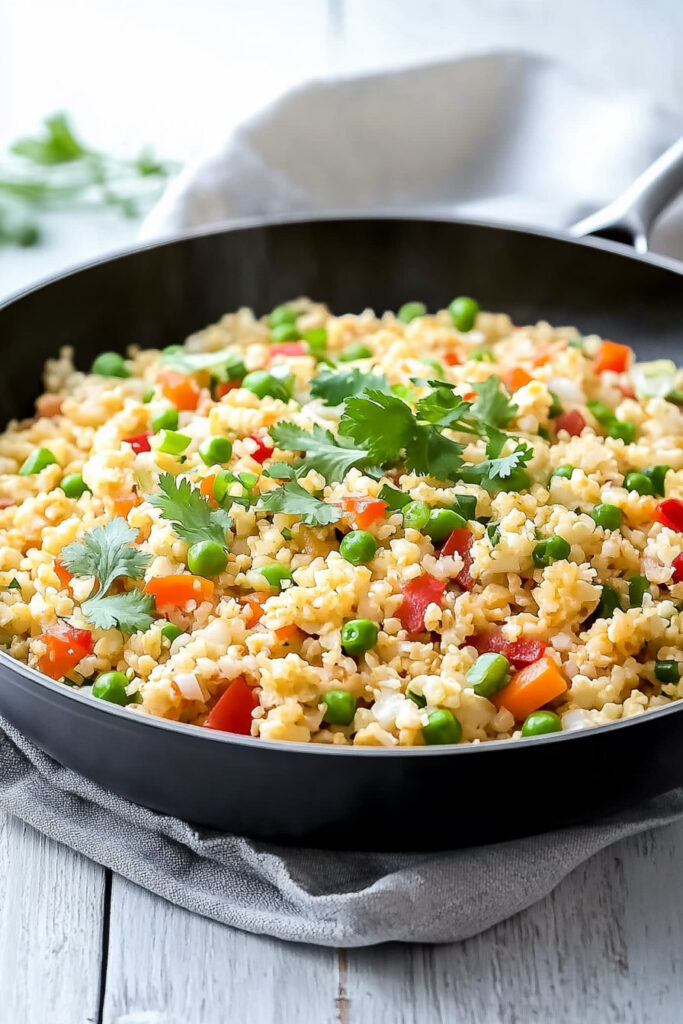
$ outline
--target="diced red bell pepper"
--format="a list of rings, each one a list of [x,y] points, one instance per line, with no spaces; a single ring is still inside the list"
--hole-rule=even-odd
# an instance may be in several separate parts
[[[132,436],[123,439],[125,442],[130,444],[136,454],[143,452],[148,452],[152,450],[148,439],[152,436],[152,432],[148,431]]]
[[[218,401],[232,390],[237,389],[241,387],[241,381],[236,379],[216,383],[213,388],[213,392],[212,396],[214,401]]]
[[[92,635],[90,631],[73,627],[67,623],[61,621],[41,635],[40,639],[46,644],[46,652],[39,656],[38,664],[40,671],[54,679],[59,679],[69,674],[82,659],[93,652],[94,646]]]
[[[67,586],[73,577],[73,575],[60,561],[56,560],[55,563],[55,570],[60,582],[63,587]]]
[[[495,632],[480,634],[475,634],[467,639],[467,644],[476,647],[479,654],[488,653],[500,653],[505,656],[515,669],[520,669],[538,660],[543,656],[547,645],[539,641],[531,640],[506,641],[502,633]]]
[[[683,532],[683,501],[674,498],[670,498],[662,501],[657,505],[655,513],[655,520],[661,523],[671,529],[678,532]]]
[[[543,656],[547,645],[539,641],[529,640],[520,640],[506,643],[502,652],[507,659],[516,669],[520,669],[537,661]]]
[[[387,502],[367,496],[345,496],[341,502],[341,507],[353,521],[354,526],[358,529],[364,530],[378,519],[384,517],[387,506]]]
[[[273,445],[269,438],[257,435],[249,435],[249,438],[255,442],[257,447],[251,456],[255,461],[262,465],[267,459],[272,457],[273,451]]]
[[[463,560],[463,567],[456,577],[456,582],[464,589],[470,591],[475,583],[469,572],[473,561],[471,554],[471,547],[474,539],[472,533],[464,528],[456,528],[449,536],[442,547],[440,555],[449,556],[457,552]]]
[[[213,708],[204,723],[205,728],[234,733],[241,735],[249,735],[251,731],[252,713],[259,703],[258,698],[253,688],[249,686],[243,676],[238,676],[230,683]]]
[[[630,347],[607,340],[604,340],[601,345],[595,358],[593,365],[593,370],[597,374],[607,371],[612,371],[618,373],[622,373],[627,369],[632,353]]]
[[[582,432],[586,425],[585,417],[577,410],[571,410],[562,413],[554,419],[554,423],[556,431],[564,430],[572,436],[579,436]]]
[[[270,362],[275,355],[281,355],[290,357],[295,356],[299,356],[307,354],[307,350],[302,342],[293,341],[271,346],[268,354]]]
[[[676,583],[683,582],[683,552],[675,557],[672,563],[673,573],[673,582]]]
[[[434,603],[441,604],[446,584],[426,573],[421,576],[411,580],[402,587],[403,595],[403,601],[398,612],[398,616],[404,628],[410,633],[422,632],[425,628],[424,615],[429,604]]]
[[[446,364],[450,366],[461,365],[463,361],[460,355],[456,352],[449,352],[444,355],[444,360]]]

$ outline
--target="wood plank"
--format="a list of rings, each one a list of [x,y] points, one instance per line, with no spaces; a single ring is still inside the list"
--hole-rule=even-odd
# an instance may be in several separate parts
[[[683,823],[615,845],[579,868],[545,900],[521,914],[465,942],[443,946],[389,946],[348,953],[347,991],[350,1023],[372,1020],[374,1024],[528,1024],[553,1020],[568,1024],[599,1020],[603,1024],[632,1021],[642,1024],[679,1024],[683,997],[683,893],[678,870],[683,854]]]
[[[0,1024],[86,1024],[97,1021],[99,999],[105,872],[102,868],[64,846],[48,839],[15,818],[0,811]]]
[[[112,886],[107,972],[104,993],[103,1024],[278,1024],[324,1024],[338,1020],[335,1001],[338,991],[337,965],[334,950],[286,943],[237,931],[181,909],[115,875]]]

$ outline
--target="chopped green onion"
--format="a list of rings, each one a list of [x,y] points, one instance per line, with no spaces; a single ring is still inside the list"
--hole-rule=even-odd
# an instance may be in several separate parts
[[[607,585],[602,585],[600,601],[594,613],[595,619],[606,619],[611,617],[616,609],[620,608],[620,601],[618,593],[611,587]]]
[[[422,302],[414,301],[405,304],[398,310],[397,319],[406,324],[417,318],[427,315],[427,308]]]
[[[153,417],[151,422],[152,430],[157,433],[164,429],[175,431],[178,427],[179,419],[179,415],[178,411],[174,406],[160,411]]]
[[[273,309],[268,318],[269,327],[274,328],[283,324],[293,324],[297,321],[298,313],[285,303]]]
[[[467,682],[471,684],[475,694],[489,698],[505,686],[507,682],[510,666],[508,659],[500,653],[489,652],[479,656],[466,675]]]
[[[343,362],[349,362],[372,357],[372,350],[362,343],[358,342],[349,346],[343,351],[339,357],[339,360]]]
[[[404,492],[388,485],[383,485],[378,494],[378,499],[383,501],[387,504],[389,511],[396,511],[401,509],[411,503],[411,497]]]
[[[418,708],[422,709],[427,706],[427,701],[425,697],[412,691],[409,688],[406,692],[406,697],[410,699]]]
[[[199,447],[198,451],[201,459],[208,466],[225,464],[230,460],[232,453],[232,444],[229,439],[221,436],[213,436],[205,440]]]
[[[67,497],[77,499],[84,493],[91,490],[84,481],[81,473],[72,473],[63,477],[60,483],[61,488]]]
[[[302,336],[294,323],[282,323],[271,329],[270,339],[272,343],[279,344],[299,340]]]
[[[455,494],[453,501],[453,509],[466,520],[474,520],[476,516],[477,500],[476,496],[467,494],[459,495]]]
[[[25,461],[19,470],[18,475],[26,476],[38,474],[49,465],[56,464],[57,460],[53,453],[47,448],[41,447],[34,451]]]
[[[326,328],[313,328],[303,332],[303,339],[307,344],[310,352],[314,357],[319,358],[323,356],[327,349],[328,336]]]
[[[173,430],[162,430],[160,433],[161,442],[158,446],[158,451],[168,454],[175,455],[181,455],[191,443],[191,437]]]
[[[679,683],[681,663],[676,660],[672,659],[663,660],[657,659],[655,663],[654,673],[657,680],[664,683]]]
[[[635,575],[629,579],[629,606],[632,608],[641,607],[644,599],[644,595],[649,592],[650,586],[649,582],[643,575]]]

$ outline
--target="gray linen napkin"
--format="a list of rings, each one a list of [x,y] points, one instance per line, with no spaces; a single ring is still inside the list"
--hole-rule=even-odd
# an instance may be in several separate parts
[[[216,153],[185,171],[144,225],[142,235],[149,239],[235,217],[340,208],[409,207],[559,227],[572,222],[615,196],[681,133],[681,118],[651,107],[643,95],[613,93],[580,80],[560,66],[525,54],[498,54],[464,59],[406,71],[316,83],[299,87],[231,133]],[[358,946],[390,940],[444,942],[471,936],[541,899],[575,866],[612,842],[683,815],[683,793],[671,794],[603,822],[493,846],[431,855],[338,853],[280,848],[201,830],[130,804],[53,762],[8,725],[0,724],[0,805],[42,831],[179,905],[245,930],[322,945]]]
[[[365,854],[276,847],[194,827],[127,802],[53,761],[0,719],[0,806],[47,834],[174,903],[221,922],[258,934],[328,946],[356,947],[388,941],[447,942],[470,937],[540,900],[577,865],[613,842],[650,828],[672,822],[683,814],[683,792],[672,793],[597,824],[484,847],[434,854]]]

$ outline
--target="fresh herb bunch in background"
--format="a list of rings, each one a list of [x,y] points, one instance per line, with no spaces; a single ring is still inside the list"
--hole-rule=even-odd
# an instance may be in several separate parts
[[[137,217],[155,200],[163,186],[177,168],[172,163],[155,159],[150,150],[144,150],[137,158],[130,160],[120,159],[87,147],[77,138],[66,114],[58,113],[44,119],[44,131],[37,135],[17,140],[10,148],[10,155],[0,173],[0,244],[28,246],[38,243],[41,238],[40,216],[43,211],[96,207],[116,208],[123,216]]]

